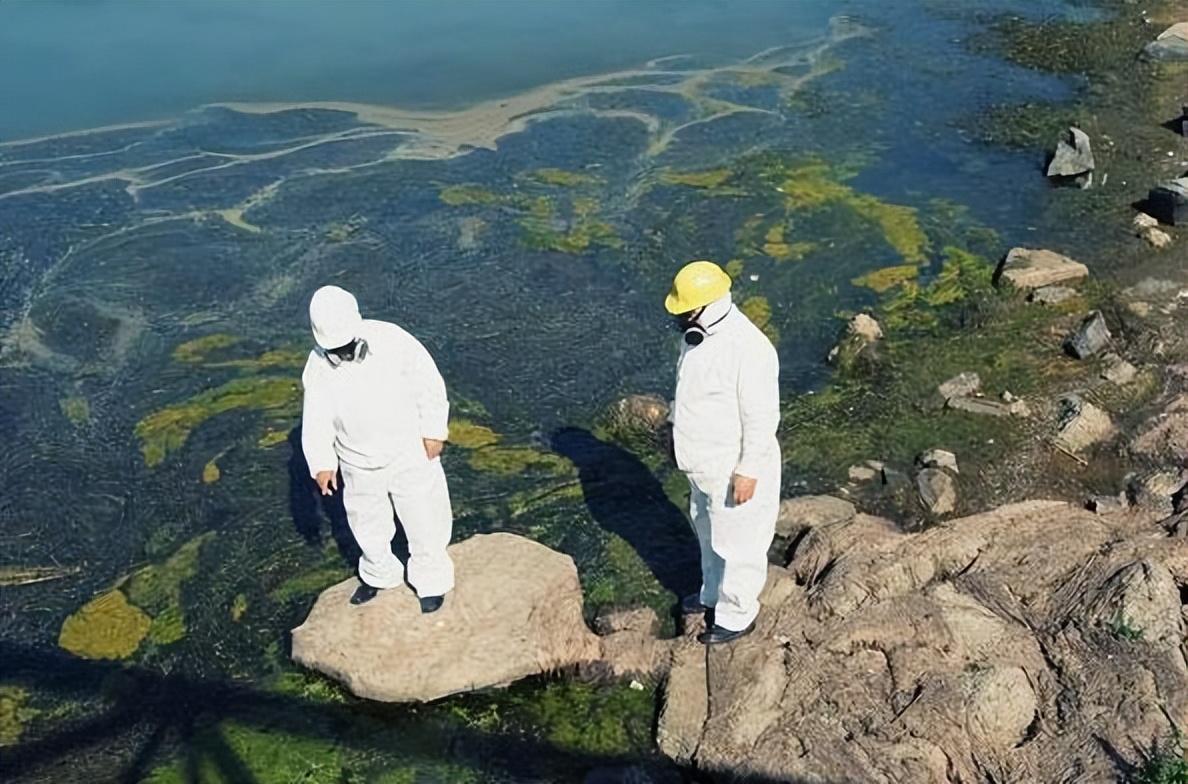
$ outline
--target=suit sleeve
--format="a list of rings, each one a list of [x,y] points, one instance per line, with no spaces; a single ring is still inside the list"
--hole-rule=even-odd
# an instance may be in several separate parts
[[[741,360],[738,384],[739,408],[741,421],[742,439],[741,457],[736,468],[737,474],[751,478],[759,478],[779,456],[777,433],[780,420],[778,355],[770,343],[764,340],[745,353]]]
[[[432,357],[426,348],[414,338],[411,349],[412,374],[421,438],[443,441],[448,440],[449,405],[445,383]]]
[[[302,440],[302,448],[311,476],[315,477],[320,471],[338,471],[338,461],[334,446],[335,438],[334,411],[328,390],[308,362],[302,377],[303,389]]]

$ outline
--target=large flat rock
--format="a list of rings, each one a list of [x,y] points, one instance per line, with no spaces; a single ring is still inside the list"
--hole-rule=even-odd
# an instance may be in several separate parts
[[[457,586],[437,614],[422,615],[415,595],[407,586],[385,591],[364,606],[351,606],[348,600],[358,583],[352,578],[329,588],[319,596],[305,622],[292,632],[292,655],[295,661],[342,682],[352,693],[365,698],[389,702],[429,701],[460,692],[505,685],[530,676],[599,660],[600,641],[585,624],[582,612],[582,593],[573,559],[525,538],[507,532],[475,536],[449,548],[456,567]]]
[[[1010,251],[1002,263],[998,272],[998,279],[1009,283],[1017,289],[1030,290],[1081,279],[1089,274],[1086,266],[1066,256],[1048,250],[1017,247]]]

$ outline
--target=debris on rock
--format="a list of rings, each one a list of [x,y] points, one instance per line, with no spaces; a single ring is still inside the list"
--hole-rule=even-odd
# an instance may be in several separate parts
[[[1095,164],[1089,136],[1079,128],[1070,127],[1059,141],[1046,173],[1049,178],[1056,182],[1073,184],[1083,189],[1089,188],[1092,183]]]
[[[1054,441],[1057,446],[1071,453],[1077,453],[1092,445],[1108,439],[1116,431],[1108,413],[1075,395],[1069,395],[1061,400],[1061,412],[1059,420],[1059,431]]]
[[[822,495],[810,495],[786,499],[781,502],[776,523],[776,534],[786,538],[795,535],[798,531],[820,525],[843,522],[852,518],[857,512],[855,506],[848,501],[830,496]],[[867,468],[871,474],[869,479],[874,479],[877,475],[874,469]]]
[[[956,508],[957,500],[957,483],[954,477],[941,468],[925,468],[918,473],[916,480],[917,493],[921,503],[930,515],[938,516],[950,513]]]
[[[1085,359],[1092,356],[1107,346],[1111,339],[1111,334],[1103,316],[1100,311],[1093,311],[1083,319],[1074,332],[1067,337],[1063,345],[1066,352],[1077,359]]]
[[[1157,186],[1149,191],[1146,210],[1162,223],[1173,226],[1188,223],[1188,177],[1182,177]]]
[[[1180,22],[1164,30],[1156,39],[1145,46],[1143,51],[1147,58],[1158,61],[1188,61],[1188,22]]]
[[[938,394],[946,401],[956,397],[972,397],[980,390],[981,384],[980,376],[975,372],[967,371],[947,380],[937,387]]]
[[[1066,256],[1048,250],[1017,247],[1010,250],[997,270],[995,278],[996,282],[1006,281],[1017,289],[1025,290],[1038,289],[1060,283],[1065,283],[1082,279],[1088,276],[1089,272],[1085,265]]]
[[[1116,495],[1095,495],[1089,498],[1086,502],[1086,508],[1098,514],[1110,514],[1123,511],[1129,507],[1129,500],[1124,492]]]

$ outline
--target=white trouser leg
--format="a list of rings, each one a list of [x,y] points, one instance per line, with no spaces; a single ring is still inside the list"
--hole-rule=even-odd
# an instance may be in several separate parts
[[[702,605],[713,608],[717,602],[722,571],[722,562],[712,549],[710,517],[710,497],[701,491],[690,477],[690,519],[699,544],[702,581],[699,597]]]
[[[711,549],[721,565],[720,581],[714,611],[714,623],[726,629],[738,632],[748,627],[757,617],[759,610],[759,596],[766,583],[768,566],[767,553],[773,540],[779,505],[779,471],[778,467],[759,478],[754,497],[745,504],[737,505],[733,502],[730,477],[690,477],[691,483],[707,498]]]
[[[382,589],[397,587],[404,582],[404,567],[392,552],[391,544],[396,531],[392,505],[388,490],[390,473],[382,469],[372,470],[352,468],[343,464],[344,502],[350,529],[362,552],[358,567],[360,579],[367,585]]]
[[[454,567],[447,550],[452,534],[452,511],[446,478],[440,458],[415,469],[401,472],[393,476],[388,490],[394,508],[407,537],[410,555],[407,567],[408,582],[421,597],[442,596],[454,588]]]

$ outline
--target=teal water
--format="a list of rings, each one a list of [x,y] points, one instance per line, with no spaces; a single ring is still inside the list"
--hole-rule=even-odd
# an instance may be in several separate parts
[[[339,510],[312,497],[297,450],[297,376],[306,345],[305,303],[315,286],[334,281],[359,293],[365,312],[409,326],[437,355],[469,442],[446,454],[461,536],[500,529],[528,535],[575,557],[590,611],[646,603],[663,613],[696,579],[693,543],[683,518],[681,480],[650,448],[608,428],[600,412],[622,393],[669,393],[676,343],[659,303],[674,269],[693,256],[736,262],[736,292],[778,341],[786,396],[811,389],[828,375],[822,360],[846,312],[876,303],[877,294],[853,281],[879,267],[916,265],[927,280],[954,246],[989,260],[1012,242],[1043,242],[1032,222],[1049,197],[1034,154],[981,147],[962,128],[993,104],[1064,97],[1077,85],[1011,67],[966,45],[991,13],[1082,14],[1060,2],[849,2],[27,3],[0,2],[0,138],[13,139],[154,119],[162,124],[0,146],[0,476],[0,568],[61,570],[52,581],[0,587],[0,772],[21,781],[579,781],[595,767],[636,762],[673,781],[689,774],[664,765],[650,743],[656,693],[557,678],[420,708],[368,706],[287,664],[286,637],[321,588],[351,573],[352,546]],[[530,107],[533,123],[508,125],[497,138],[438,139],[324,107],[253,114],[200,106],[219,101],[354,101],[458,111],[567,78],[641,69]],[[118,614],[76,615],[81,607],[118,596],[151,624],[145,631]],[[787,475],[785,491],[820,478]]]

